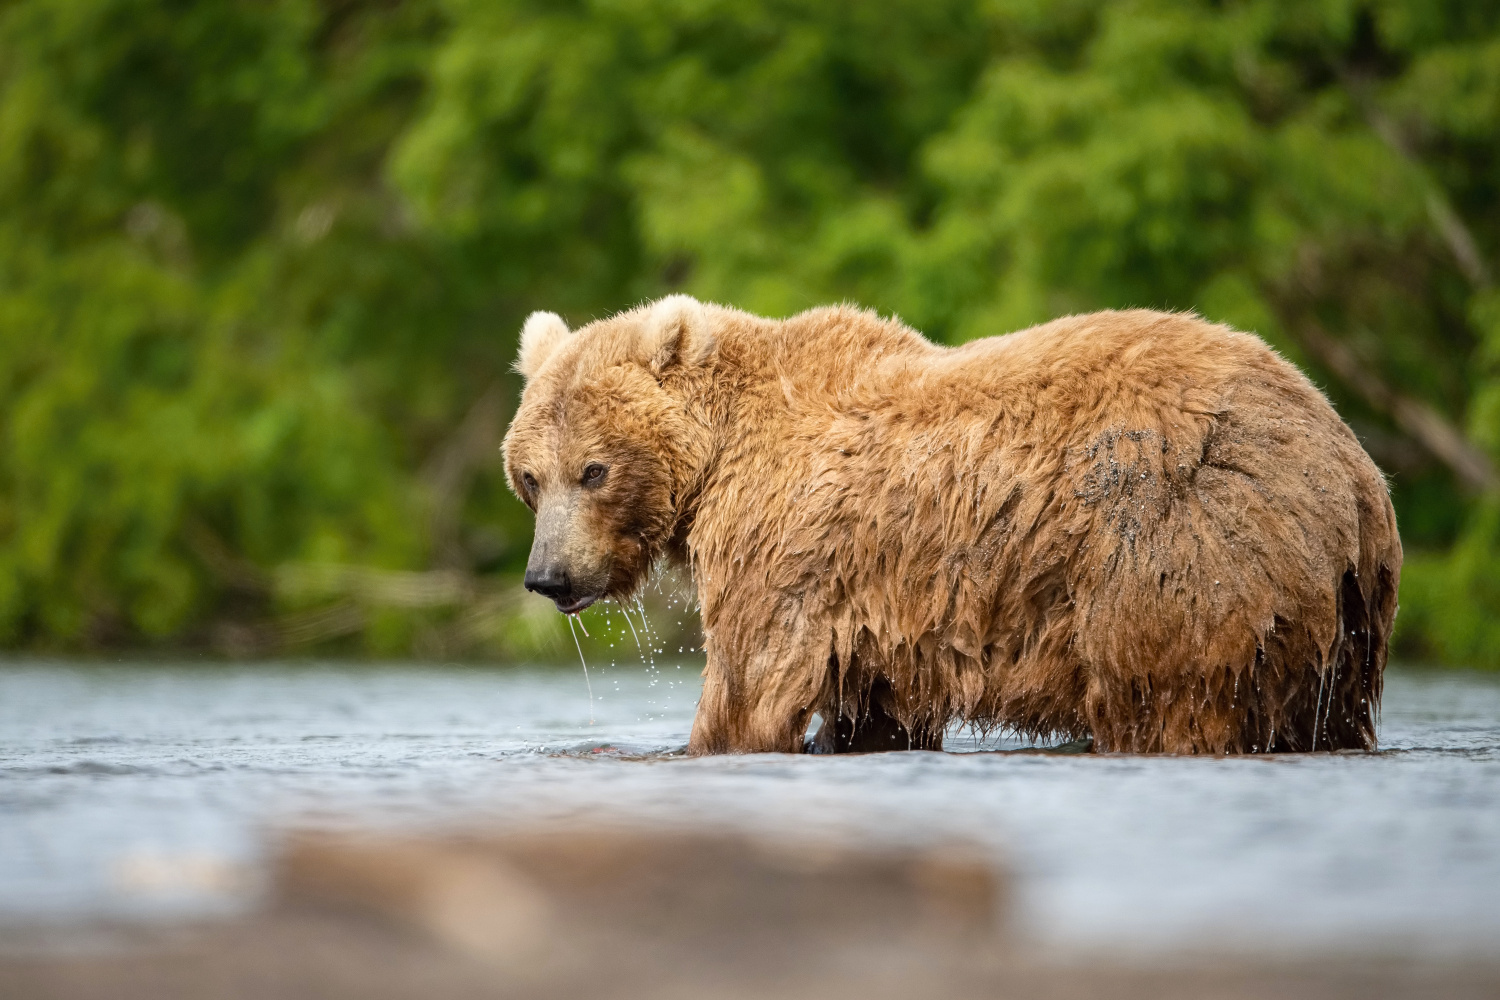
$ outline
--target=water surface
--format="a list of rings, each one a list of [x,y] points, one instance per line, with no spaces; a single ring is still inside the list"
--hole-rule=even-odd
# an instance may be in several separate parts
[[[1140,950],[1199,948],[1486,951],[1500,933],[1500,683],[1479,675],[1393,673],[1380,726],[1381,753],[1211,759],[1010,753],[1024,743],[950,735],[950,754],[912,753],[839,758],[773,755],[704,759],[656,756],[686,743],[699,682],[690,664],[595,670],[592,714],[581,672],[301,665],[169,666],[12,663],[0,667],[0,924],[83,923],[105,919],[172,919],[233,912],[256,903],[268,845],[288,824],[446,825],[459,820],[514,824],[540,818],[585,822],[627,815],[659,822],[711,822],[791,833],[833,831],[876,840],[973,839],[993,851],[1018,875],[1017,923],[1044,945]]]

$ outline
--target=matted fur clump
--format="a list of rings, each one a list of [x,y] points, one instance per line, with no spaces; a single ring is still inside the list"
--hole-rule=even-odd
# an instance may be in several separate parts
[[[707,670],[690,746],[694,752],[799,751],[814,712],[825,718],[818,749],[940,748],[943,730],[957,721],[1048,737],[1092,738],[1101,751],[1236,753],[1372,747],[1402,554],[1385,480],[1319,390],[1257,338],[1186,315],[1139,310],[1077,316],[951,349],[935,345],[901,323],[850,307],[819,308],[779,322],[677,296],[572,331],[546,312],[528,320],[517,365],[528,381],[504,448],[512,485],[539,516],[527,583],[571,613],[602,597],[628,597],[660,556],[690,563],[706,630]]]

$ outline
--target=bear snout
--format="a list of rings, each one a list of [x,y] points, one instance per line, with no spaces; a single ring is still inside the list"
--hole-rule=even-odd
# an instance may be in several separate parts
[[[528,569],[524,579],[524,585],[527,590],[553,600],[559,611],[565,614],[575,614],[592,605],[598,597],[598,593],[580,593],[570,573],[556,564],[542,569]]]
[[[528,591],[542,595],[561,604],[571,602],[573,595],[572,581],[568,573],[557,564],[540,569],[528,568],[524,578],[524,586]]]

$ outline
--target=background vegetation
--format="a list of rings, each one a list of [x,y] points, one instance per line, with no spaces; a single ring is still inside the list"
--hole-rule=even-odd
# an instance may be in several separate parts
[[[1322,383],[1391,477],[1409,556],[1399,630],[1406,655],[1500,666],[1500,303],[1492,264],[1500,250],[1500,4],[1467,0],[573,0],[3,0],[0,4],[0,647],[46,651],[158,645],[246,654],[312,649],[431,655],[520,655],[558,633],[544,601],[519,602],[514,585],[529,543],[529,518],[503,487],[495,448],[519,388],[508,369],[520,320],[532,308],[555,308],[576,324],[676,288],[771,315],[845,297],[903,317],[936,338],[957,342],[1084,309],[1136,305],[1193,310],[1258,332]]]

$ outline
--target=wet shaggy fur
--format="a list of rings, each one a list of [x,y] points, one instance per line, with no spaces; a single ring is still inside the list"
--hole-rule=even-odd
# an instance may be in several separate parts
[[[1049,737],[1092,738],[1098,751],[1223,753],[1372,748],[1402,553],[1384,478],[1318,389],[1256,337],[1186,315],[1141,310],[1076,316],[954,348],[934,345],[906,326],[851,307],[822,308],[776,322],[678,296],[569,332],[556,317],[529,325],[518,366],[529,380],[505,446],[516,491],[537,510],[557,510],[550,535],[602,596],[626,597],[660,556],[689,562],[702,610],[708,660],[690,747],[695,752],[800,751],[813,712],[831,721],[820,741],[828,749],[865,749],[888,740],[934,749],[952,722]],[[571,484],[588,461],[608,462],[609,481],[587,495]]]

